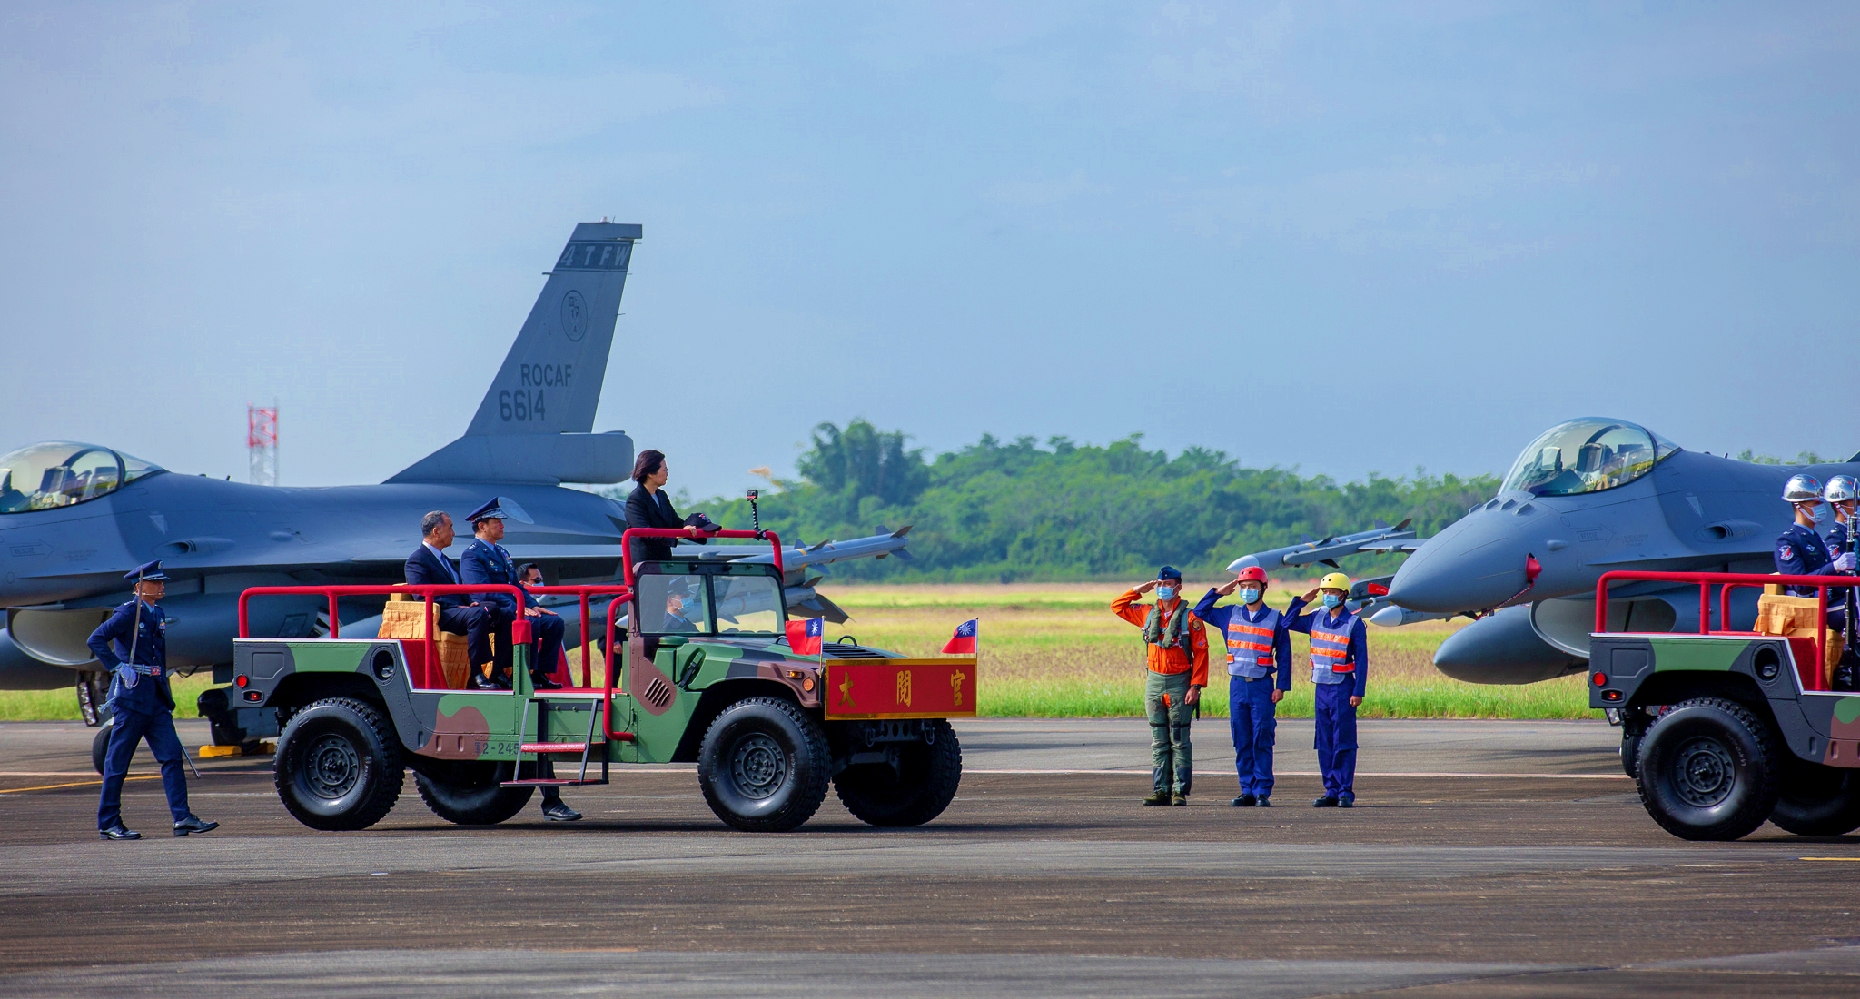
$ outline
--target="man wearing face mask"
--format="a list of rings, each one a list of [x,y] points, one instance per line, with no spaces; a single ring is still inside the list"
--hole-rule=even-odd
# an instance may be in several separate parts
[[[1817,515],[1823,501],[1823,486],[1814,476],[1799,474],[1790,478],[1786,484],[1783,499],[1793,505],[1794,523],[1778,538],[1774,556],[1777,572],[1787,575],[1815,575],[1832,572],[1852,572],[1855,568],[1855,553],[1849,550],[1834,557],[1816,529]],[[1828,617],[1828,627],[1840,628],[1845,616],[1832,609]],[[1817,593],[1813,587],[1791,587],[1790,592],[1795,595],[1812,597]],[[1844,530],[1839,536],[1844,543],[1846,539]]]
[[[1347,576],[1335,571],[1321,578],[1318,587],[1293,600],[1285,614],[1291,621],[1287,628],[1310,635],[1314,692],[1315,746],[1322,774],[1324,794],[1312,802],[1314,807],[1354,807],[1353,780],[1357,749],[1356,712],[1366,693],[1367,651],[1366,632],[1361,618],[1343,605],[1351,584]],[[1308,602],[1321,596],[1322,609],[1301,615]]]
[[[1192,750],[1189,728],[1208,675],[1207,639],[1201,621],[1180,597],[1181,571],[1164,565],[1155,579],[1123,593],[1111,603],[1113,613],[1141,629],[1147,649],[1148,676],[1144,701],[1152,732],[1153,792],[1142,804],[1185,806],[1192,787]],[[1138,604],[1139,597],[1153,589],[1158,593],[1155,605]]]
[[[1291,645],[1285,616],[1262,602],[1268,576],[1257,566],[1242,569],[1235,580],[1208,592],[1194,608],[1194,615],[1223,631],[1230,679],[1230,721],[1240,792],[1231,805],[1269,807],[1273,785],[1272,758],[1276,729],[1276,705],[1290,688]],[[1216,600],[1238,592],[1242,606],[1214,607]]]

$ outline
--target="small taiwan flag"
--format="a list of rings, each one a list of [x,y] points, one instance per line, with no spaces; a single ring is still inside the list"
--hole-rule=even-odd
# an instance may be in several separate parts
[[[823,619],[819,618],[786,621],[786,632],[790,646],[797,655],[816,656],[821,655],[824,626]]]
[[[952,638],[942,650],[943,654],[972,656],[976,655],[977,633],[977,619],[970,619],[957,627]]]

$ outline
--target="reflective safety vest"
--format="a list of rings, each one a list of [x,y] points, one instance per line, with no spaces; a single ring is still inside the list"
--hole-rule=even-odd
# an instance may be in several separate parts
[[[1333,624],[1329,617],[1329,610],[1320,608],[1312,618],[1310,634],[1310,645],[1312,657],[1312,683],[1328,684],[1344,682],[1355,670],[1356,665],[1349,652],[1350,635],[1357,618],[1355,614],[1347,612]]]
[[[1246,620],[1244,607],[1234,607],[1225,630],[1229,674],[1255,679],[1271,675],[1276,665],[1274,641],[1281,621],[1281,611],[1270,607],[1259,624]]]

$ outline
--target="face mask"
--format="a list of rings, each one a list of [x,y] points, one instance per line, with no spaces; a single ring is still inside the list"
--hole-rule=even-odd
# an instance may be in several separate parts
[[[1322,603],[1324,607],[1333,609],[1342,605],[1343,601],[1343,596],[1333,593],[1327,593],[1322,596]]]
[[[1249,604],[1259,600],[1261,596],[1261,590],[1248,588],[1239,590],[1238,593],[1243,603]]]
[[[1165,601],[1174,599],[1177,591],[1174,587],[1164,586],[1157,588],[1158,598]]]

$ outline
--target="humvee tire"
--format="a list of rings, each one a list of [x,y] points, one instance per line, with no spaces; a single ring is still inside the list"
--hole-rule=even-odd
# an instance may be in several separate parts
[[[744,832],[782,832],[801,826],[818,810],[826,795],[831,753],[823,727],[789,700],[772,697],[749,697],[729,705],[709,724],[698,754],[698,780],[708,806],[725,823]]]
[[[104,773],[105,764],[110,736],[113,728],[113,718],[104,722],[93,739],[92,754],[94,767],[99,776]]]
[[[1638,760],[1641,743],[1644,739],[1644,733],[1637,735],[1629,734],[1624,732],[1618,753],[1625,774],[1631,778],[1639,777]]]
[[[1641,742],[1636,783],[1644,807],[1658,824],[1672,834],[1690,840],[1736,840],[1753,831],[1769,818],[1777,802],[1781,764],[1769,726],[1744,706],[1728,699],[1705,697],[1682,701],[1653,723]]]
[[[1786,831],[1802,836],[1840,836],[1860,827],[1860,770],[1830,767],[1792,757],[1783,764],[1780,776],[1778,802],[1769,820]]]
[[[935,741],[906,743],[900,753],[900,767],[895,770],[886,763],[864,764],[847,768],[834,778],[835,793],[849,812],[869,825],[896,827],[921,825],[939,816],[954,798],[960,781],[962,760],[960,746],[952,725],[940,718],[929,725]]]
[[[500,782],[510,779],[517,768],[510,762],[482,761],[454,761],[432,770],[436,774],[416,773],[416,787],[421,798],[436,815],[454,824],[467,825],[496,825],[518,814],[533,797],[534,787],[502,787]]]
[[[274,767],[274,784],[287,810],[304,825],[324,831],[349,831],[370,827],[390,811],[400,794],[404,772],[400,744],[388,720],[372,704],[353,698],[337,697],[320,700],[293,715],[280,737]]]

